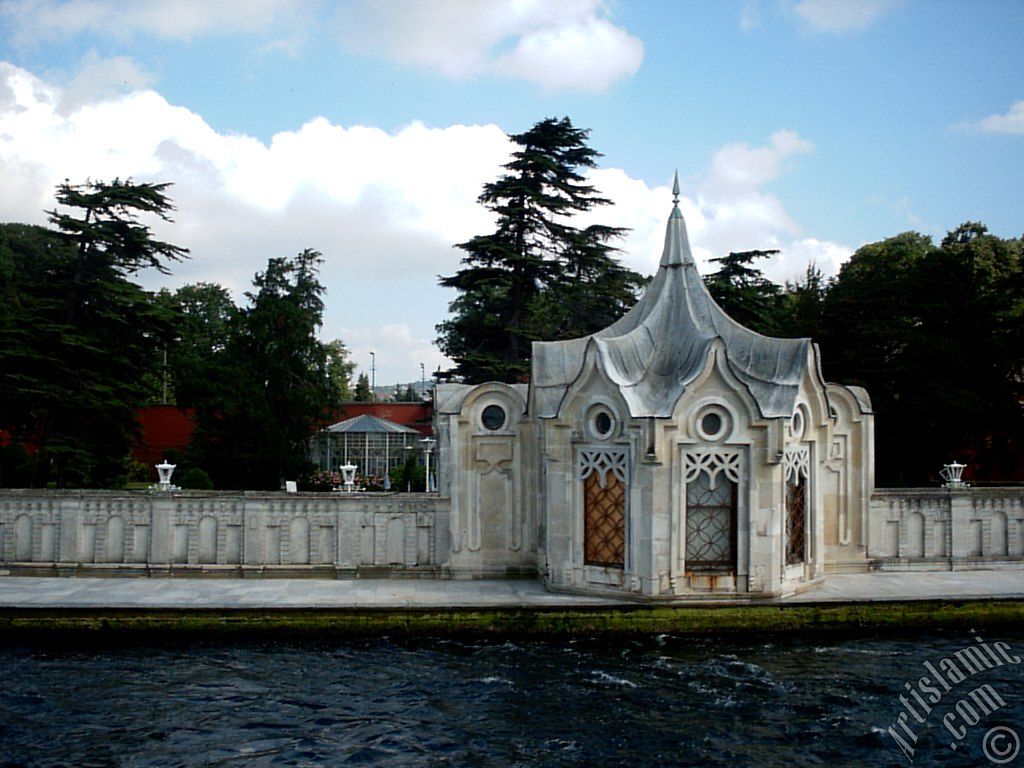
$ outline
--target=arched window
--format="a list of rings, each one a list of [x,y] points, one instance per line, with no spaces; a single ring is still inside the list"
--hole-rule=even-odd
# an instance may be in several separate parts
[[[740,482],[740,455],[738,451],[722,450],[684,453],[683,470],[686,491],[686,548],[685,563],[687,571],[708,572],[735,572],[737,557],[737,534],[738,494]]]
[[[809,469],[809,456],[806,448],[786,450],[784,463],[785,487],[785,559],[786,565],[796,565],[806,562],[807,501]]]
[[[620,568],[625,566],[626,537],[627,455],[625,449],[611,448],[582,448],[579,455],[578,474],[583,483],[584,561],[586,565]]]

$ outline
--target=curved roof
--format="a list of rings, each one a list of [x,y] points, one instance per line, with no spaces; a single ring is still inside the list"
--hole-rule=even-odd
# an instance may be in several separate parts
[[[728,368],[748,389],[764,417],[787,417],[792,414],[799,385],[811,362],[811,339],[782,339],[763,336],[736,323],[712,299],[699,274],[690,249],[685,222],[676,203],[669,217],[661,263],[645,294],[634,307],[610,327],[586,337],[558,342],[534,342],[531,380],[538,417],[556,417],[566,392],[582,371],[587,351],[593,348],[610,380],[617,385],[633,417],[669,417],[688,385],[700,374],[714,339],[723,341]]]
[[[367,414],[363,414],[328,426],[324,430],[333,433],[391,433],[420,434],[417,430]]]

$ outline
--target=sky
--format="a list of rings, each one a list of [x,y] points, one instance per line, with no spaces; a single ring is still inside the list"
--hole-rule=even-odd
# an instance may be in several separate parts
[[[343,339],[363,372],[375,351],[377,383],[408,382],[449,363],[433,343],[454,293],[437,285],[438,276],[456,272],[463,253],[453,245],[493,230],[493,217],[476,202],[483,185],[498,178],[513,146],[508,138],[547,117],[568,116],[603,156],[590,179],[613,204],[593,215],[604,224],[631,228],[619,245],[624,264],[648,275],[658,266],[674,171],[679,172],[683,211],[700,268],[730,251],[776,248],[782,252],[761,266],[774,281],[796,280],[812,260],[829,276],[861,245],[913,229],[938,239],[964,221],[983,221],[997,236],[1018,237],[1024,230],[1024,3],[1013,0],[322,0],[0,0],[0,220],[45,224],[57,183],[128,178],[138,182],[168,182],[177,211],[172,226],[153,222],[156,235],[192,251],[169,277],[143,272],[137,278],[150,290],[204,281],[226,285],[239,303],[269,259],[316,248],[324,257],[321,278],[326,288],[323,339]]]

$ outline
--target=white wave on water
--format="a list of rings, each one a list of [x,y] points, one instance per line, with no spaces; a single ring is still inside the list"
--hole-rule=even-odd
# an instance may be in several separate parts
[[[876,657],[898,657],[906,655],[904,651],[891,649],[888,650],[875,647],[862,647],[826,646],[815,646],[812,650],[813,653],[820,654],[831,654],[836,655],[845,654],[854,655],[852,654],[865,655]]]
[[[610,685],[617,685],[630,688],[638,688],[637,684],[631,681],[610,674],[601,670],[595,670],[591,672],[591,678],[597,682],[601,682]]]
[[[495,676],[488,676],[478,680],[478,682],[486,684],[498,684],[513,687],[514,683],[510,680]]]

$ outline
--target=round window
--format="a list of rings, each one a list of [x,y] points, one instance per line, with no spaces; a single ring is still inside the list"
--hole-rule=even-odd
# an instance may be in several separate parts
[[[495,431],[499,430],[504,426],[506,419],[506,412],[500,405],[491,404],[484,408],[481,415],[481,421],[484,427],[491,431]]]
[[[699,414],[694,426],[698,437],[708,441],[717,441],[726,438],[731,429],[731,419],[727,411],[719,406],[712,405]]]
[[[596,435],[604,437],[611,433],[613,426],[613,422],[611,416],[606,412],[602,411],[597,413],[594,419],[594,430]]]
[[[717,412],[709,412],[702,417],[701,424],[701,428],[704,434],[710,437],[718,436],[722,429],[722,418]]]

